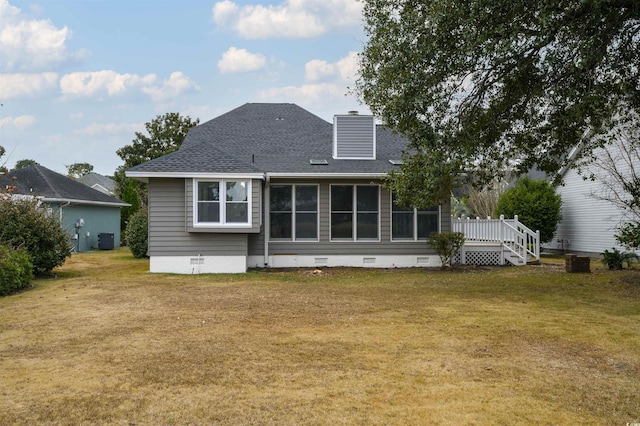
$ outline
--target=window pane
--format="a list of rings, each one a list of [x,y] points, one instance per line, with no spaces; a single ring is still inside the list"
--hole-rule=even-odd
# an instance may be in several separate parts
[[[357,207],[358,211],[378,212],[378,186],[357,186]]]
[[[226,223],[248,223],[248,203],[226,203]]]
[[[270,237],[276,239],[292,239],[292,222],[291,224],[292,217],[292,213],[271,213],[270,218]]]
[[[198,202],[198,215],[197,222],[213,222],[217,223],[220,222],[220,202]]]
[[[392,213],[392,239],[408,239],[413,240],[414,236],[413,231],[413,211],[408,212],[396,212]]]
[[[234,181],[230,182],[226,182],[226,201],[239,202],[248,201],[247,194],[247,182],[241,181]]]
[[[296,211],[317,211],[317,186],[301,186],[296,186]]]
[[[339,211],[346,212],[353,211],[353,186],[341,185],[332,185],[331,188],[331,207],[332,211]]]
[[[378,239],[378,213],[357,213],[357,239]]]
[[[352,213],[331,213],[331,239],[353,239],[352,222]]]
[[[317,239],[317,215],[314,211],[314,213],[296,213],[296,239]]]
[[[270,187],[270,211],[291,211],[292,207],[292,201],[291,203],[292,193],[292,185],[274,185]]]
[[[198,182],[198,201],[219,201],[219,182]]]
[[[425,212],[419,211],[417,219],[418,233],[418,239],[427,239],[430,234],[438,231],[438,216],[437,212]]]

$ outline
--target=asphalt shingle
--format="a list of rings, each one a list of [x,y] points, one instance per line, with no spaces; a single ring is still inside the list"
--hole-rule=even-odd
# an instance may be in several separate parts
[[[178,151],[129,169],[133,172],[146,173],[188,172],[193,173],[290,173],[294,174],[329,173],[349,174],[354,173],[386,173],[394,167],[388,160],[399,160],[407,144],[406,140],[382,126],[377,126],[377,160],[337,160],[332,158],[333,124],[324,120],[294,104],[248,103],[191,129],[181,147]],[[327,160],[327,165],[310,165],[310,159]]]

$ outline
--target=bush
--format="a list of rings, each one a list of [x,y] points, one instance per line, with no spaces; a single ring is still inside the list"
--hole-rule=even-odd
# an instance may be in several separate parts
[[[146,209],[140,210],[130,217],[126,230],[126,239],[127,245],[135,258],[143,258],[147,256],[148,246],[148,215]]]
[[[540,242],[543,243],[551,241],[556,230],[557,225],[561,219],[561,198],[549,182],[542,180],[536,180],[525,177],[519,180],[515,187],[509,189],[502,194],[497,205],[497,214],[511,219],[517,214],[519,221],[534,231],[540,230]]]
[[[7,295],[21,290],[27,287],[31,282],[33,271],[33,266],[25,249],[14,249],[6,245],[0,245],[0,295]]]
[[[0,242],[13,248],[22,248],[26,251],[33,266],[33,272],[38,275],[49,274],[54,268],[62,265],[67,257],[71,256],[71,247],[68,241],[69,237],[55,216],[47,214],[45,210],[37,208],[37,200],[17,200],[9,198],[0,200]]]
[[[633,260],[637,260],[640,258],[635,253],[625,252],[624,253],[613,247],[611,252],[606,249],[601,253],[602,257],[601,262],[611,270],[615,269],[619,270],[623,269],[623,264],[627,263],[628,268]]]
[[[440,258],[443,269],[450,265],[453,258],[464,244],[465,239],[463,233],[459,232],[445,232],[441,233],[435,232],[428,237],[427,244],[436,251]]]

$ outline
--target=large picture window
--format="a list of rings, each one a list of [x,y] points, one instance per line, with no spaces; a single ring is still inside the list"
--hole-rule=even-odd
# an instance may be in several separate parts
[[[242,180],[221,180],[219,181],[195,181],[196,202],[194,218],[197,225],[251,225],[250,210],[250,182]]]
[[[379,240],[379,186],[375,185],[331,185],[330,189],[331,213],[331,240]]]
[[[407,241],[426,240],[431,233],[438,232],[439,226],[439,207],[435,206],[423,210],[419,210],[414,208],[404,208],[396,204],[396,199],[394,194],[392,197],[392,240]]]
[[[270,185],[270,238],[276,240],[311,240],[316,241],[318,237],[318,185]]]

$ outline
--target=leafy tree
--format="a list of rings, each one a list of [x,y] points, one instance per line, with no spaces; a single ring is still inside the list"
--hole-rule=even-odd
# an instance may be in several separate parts
[[[78,178],[86,175],[92,172],[94,168],[94,166],[88,163],[75,163],[70,165],[66,166],[68,171],[67,176],[74,178]]]
[[[147,256],[148,246],[148,215],[146,209],[140,209],[132,216],[126,228],[126,233],[127,245],[135,258],[143,258]]]
[[[8,171],[6,167],[5,168],[6,160],[4,163],[0,163],[0,174],[7,173]],[[2,146],[0,146],[0,159],[3,157],[6,151],[4,147]]]
[[[71,248],[68,242],[68,236],[55,216],[47,214],[46,210],[38,208],[36,200],[13,199],[4,193],[0,202],[0,244],[4,244],[16,249],[22,248],[27,251],[30,260],[35,274],[50,274],[54,268],[63,264],[65,260],[71,253]]]
[[[364,0],[365,29],[369,38],[360,57],[360,74],[355,90],[377,116],[408,138],[410,144],[406,159],[398,172],[393,174],[391,186],[403,204],[428,206],[447,200],[454,177],[472,171],[477,184],[482,185],[512,169],[519,173],[534,167],[549,174],[556,173],[566,161],[566,153],[580,142],[585,154],[604,143],[603,137],[625,110],[640,110],[640,10],[637,0],[582,0],[472,0],[464,2],[398,0]]]
[[[179,149],[186,136],[189,129],[199,124],[199,119],[192,120],[189,116],[183,117],[178,113],[165,113],[167,114],[157,116],[152,121],[145,123],[148,136],[140,132],[135,132],[136,137],[131,144],[123,147],[117,150],[117,154],[124,162],[124,167],[129,168],[159,157],[163,156]]]
[[[189,129],[199,124],[199,119],[192,120],[188,115],[184,117],[177,113],[167,113],[157,116],[149,122],[145,123],[148,136],[140,132],[136,132],[132,143],[121,148],[116,151],[119,157],[124,161],[124,165],[118,168],[114,174],[114,179],[116,183],[116,195],[121,199],[133,205],[125,214],[121,225],[125,226],[129,215],[134,213],[141,206],[145,206],[147,202],[147,194],[146,185],[125,176],[125,170],[135,166],[178,150],[187,135]]]
[[[25,168],[32,165],[39,165],[39,163],[34,160],[30,159],[23,159],[17,161],[14,168],[16,170],[20,169]]]
[[[520,222],[533,230],[539,230],[541,243],[551,241],[556,230],[557,225],[561,219],[561,198],[550,183],[545,180],[536,180],[526,177],[519,179],[515,186],[505,191],[499,199],[496,213],[512,219],[517,214]]]

